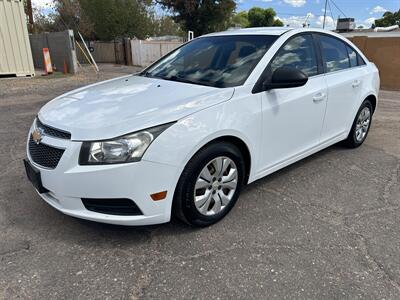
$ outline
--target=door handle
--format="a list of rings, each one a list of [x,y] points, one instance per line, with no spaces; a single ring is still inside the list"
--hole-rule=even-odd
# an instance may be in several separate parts
[[[313,101],[316,102],[318,102],[324,100],[326,98],[326,94],[324,93],[319,93],[317,94],[313,97]]]
[[[354,88],[358,87],[361,83],[361,81],[359,80],[355,80],[354,82],[353,80],[352,87]]]

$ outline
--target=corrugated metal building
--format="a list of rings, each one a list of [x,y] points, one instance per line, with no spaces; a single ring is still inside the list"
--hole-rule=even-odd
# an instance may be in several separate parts
[[[24,12],[24,5],[22,0],[0,0],[0,76],[34,76],[34,69],[30,44],[29,41],[26,20],[26,16]]]

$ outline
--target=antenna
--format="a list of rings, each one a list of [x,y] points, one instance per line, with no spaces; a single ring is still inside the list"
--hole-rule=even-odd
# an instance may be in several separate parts
[[[324,15],[323,24],[323,30],[325,28],[326,14],[327,10],[327,6],[328,0],[326,0],[325,3]]]

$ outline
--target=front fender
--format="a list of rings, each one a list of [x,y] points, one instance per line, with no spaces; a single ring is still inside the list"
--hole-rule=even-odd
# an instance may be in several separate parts
[[[188,162],[198,150],[213,140],[226,136],[232,136],[241,139],[247,146],[249,150],[252,163],[252,167],[250,171],[250,179],[255,171],[258,161],[261,138],[261,97],[258,95],[253,95],[234,98],[229,101],[205,109],[180,120],[165,131],[154,141],[145,154],[143,158],[145,160],[177,166],[179,170],[179,176]]]

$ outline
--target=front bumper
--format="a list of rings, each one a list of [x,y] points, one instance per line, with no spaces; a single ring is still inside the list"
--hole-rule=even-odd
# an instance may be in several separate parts
[[[39,194],[46,202],[61,212],[71,216],[99,222],[122,225],[148,225],[169,222],[171,215],[171,209],[174,190],[179,177],[178,168],[174,166],[143,160],[139,162],[109,165],[81,166],[78,163],[79,154],[82,143],[68,140],[63,140],[45,136],[41,142],[54,147],[65,149],[64,153],[55,169],[46,169],[34,163],[27,148],[28,161],[35,167],[40,170],[42,185],[48,192]],[[87,210],[83,203],[81,198],[98,199],[130,199],[141,209],[142,215],[119,215],[100,213]],[[158,201],[153,201],[150,194],[167,191],[167,195],[165,199]]]

